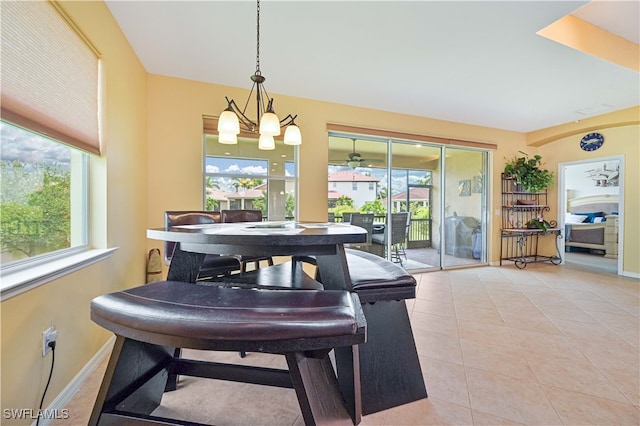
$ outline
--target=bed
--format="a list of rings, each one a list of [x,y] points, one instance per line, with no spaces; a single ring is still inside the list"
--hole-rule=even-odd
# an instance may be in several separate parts
[[[572,247],[602,251],[608,257],[617,257],[618,225],[618,214],[619,210],[618,195],[610,194],[584,196],[568,200],[567,212],[565,216],[565,247],[568,252]]]

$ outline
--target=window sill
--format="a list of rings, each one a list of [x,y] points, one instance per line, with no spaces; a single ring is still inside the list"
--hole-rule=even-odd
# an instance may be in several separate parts
[[[15,296],[85,267],[92,264],[110,257],[117,248],[110,248],[108,249],[92,249],[70,256],[22,270],[2,275],[0,286],[0,301],[4,301]]]

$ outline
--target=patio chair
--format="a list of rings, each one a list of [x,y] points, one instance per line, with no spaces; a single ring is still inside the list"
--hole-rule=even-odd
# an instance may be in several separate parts
[[[410,216],[408,212],[402,212],[400,213],[392,213],[391,218],[391,240],[390,242],[392,250],[391,256],[391,260],[400,263],[402,266],[402,256],[407,260],[405,249],[406,241],[408,234],[408,229],[410,222]],[[389,231],[387,226],[385,230],[384,234],[373,234],[372,239],[373,244],[383,245],[386,248]]]
[[[403,212],[401,213],[396,213],[392,214],[392,232],[391,243],[393,250],[391,258],[392,262],[397,260],[402,266],[402,261],[401,256],[404,256],[404,259],[407,260],[406,251],[405,253],[406,242],[408,235],[408,230],[410,223],[410,216],[408,212]]]
[[[351,213],[350,218],[350,224],[353,226],[357,226],[362,228],[367,231],[367,241],[364,243],[349,245],[350,247],[355,248],[362,246],[368,246],[372,244],[373,225],[374,219],[374,213]]]

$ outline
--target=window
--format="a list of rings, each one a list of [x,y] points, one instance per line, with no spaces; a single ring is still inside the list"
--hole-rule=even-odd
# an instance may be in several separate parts
[[[352,190],[357,191],[358,187],[358,183],[355,181],[353,182],[352,183]]]
[[[5,122],[0,122],[1,201],[0,208],[0,232],[2,265],[3,269],[29,264],[38,259],[45,259],[54,254],[61,254],[88,245],[87,220],[87,191],[88,155],[78,150]]]
[[[2,57],[1,92],[0,155],[2,170],[0,231],[2,263],[2,273],[62,257],[88,247],[88,153],[100,155],[100,78],[99,53],[79,31],[57,2],[7,2],[2,5],[1,23]]]
[[[217,143],[217,136],[205,134],[204,195],[204,205],[206,210],[245,209],[261,210],[264,218],[270,220],[294,220],[296,211],[296,165],[294,159],[295,148],[276,140],[276,149],[269,151],[257,150],[257,141],[240,137],[237,145],[225,145]]]

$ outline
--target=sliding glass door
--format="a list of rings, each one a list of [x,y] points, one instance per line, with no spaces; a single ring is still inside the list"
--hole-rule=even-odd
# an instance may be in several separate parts
[[[486,245],[485,241],[486,227],[486,175],[487,153],[466,148],[450,147],[445,147],[444,176],[444,213],[442,226],[444,238],[441,244],[444,248],[443,265],[447,267],[477,264],[486,262]]]
[[[358,247],[401,264],[406,270],[421,271],[457,266],[486,263],[486,188],[487,152],[463,147],[450,147],[439,144],[358,135],[342,134],[336,132],[329,135],[329,166],[328,171],[329,217],[337,221],[349,221],[353,213],[374,214],[374,223],[371,245]],[[401,225],[400,215],[406,218],[406,226]]]

